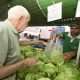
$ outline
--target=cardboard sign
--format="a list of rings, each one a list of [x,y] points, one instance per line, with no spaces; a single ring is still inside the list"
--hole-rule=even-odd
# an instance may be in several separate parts
[[[60,19],[62,18],[62,2],[56,4],[54,4],[50,6],[48,6],[48,10],[47,19],[48,22]]]

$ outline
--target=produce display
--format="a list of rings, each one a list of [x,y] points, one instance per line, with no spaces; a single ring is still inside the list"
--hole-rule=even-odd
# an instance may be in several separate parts
[[[65,64],[63,58],[63,57],[61,52],[57,50],[58,51],[53,51],[52,53],[44,52],[43,50],[36,48],[31,47],[33,46],[28,46],[24,47],[20,46],[21,50],[20,58],[23,60],[24,59],[28,57],[32,57],[33,56],[38,59],[37,63],[31,67],[29,68],[30,67],[21,68],[17,73],[17,80],[80,80],[80,69],[78,68],[76,68],[75,64],[75,60],[71,60],[66,62]]]

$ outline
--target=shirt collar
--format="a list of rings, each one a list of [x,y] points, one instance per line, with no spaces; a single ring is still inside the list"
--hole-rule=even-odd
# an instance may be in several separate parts
[[[68,37],[72,38],[73,39],[70,32],[68,33]],[[74,38],[80,39],[80,35],[79,35],[76,37]]]
[[[13,32],[14,33],[18,35],[18,33],[14,26],[7,20],[4,21],[9,25],[9,26]]]

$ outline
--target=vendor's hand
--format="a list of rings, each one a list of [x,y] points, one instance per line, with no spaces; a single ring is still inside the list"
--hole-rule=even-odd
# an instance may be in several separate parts
[[[28,58],[24,60],[24,66],[29,67],[34,66],[32,65],[36,64],[37,60],[36,59],[32,57],[33,58]]]
[[[41,44],[46,45],[47,43],[43,41],[40,41]]]
[[[46,44],[48,43],[43,41],[43,45],[48,45]]]
[[[36,40],[35,41],[34,40],[35,44],[40,44],[41,43],[42,45],[42,41]]]
[[[62,37],[62,35],[61,34],[57,34],[56,33],[55,38],[59,38],[58,39]]]
[[[44,42],[42,41],[37,41],[37,44],[42,44]]]
[[[37,41],[37,44],[41,44],[46,45],[46,42],[39,40],[41,41]]]

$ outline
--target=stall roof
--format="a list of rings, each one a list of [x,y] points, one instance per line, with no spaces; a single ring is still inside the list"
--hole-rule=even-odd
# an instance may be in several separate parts
[[[5,20],[3,19],[7,18],[7,12],[10,7],[17,5],[22,5],[27,8],[31,15],[31,20],[29,24],[31,26],[43,26],[48,25],[46,26],[51,25],[66,25],[72,21],[75,20],[80,20],[79,18],[75,18],[75,14],[78,0],[0,0],[0,20]],[[53,22],[47,22],[47,7],[53,4],[54,3],[58,3],[59,2],[63,2],[63,6],[62,9],[63,7],[62,14],[63,15],[61,20],[51,21]]]

